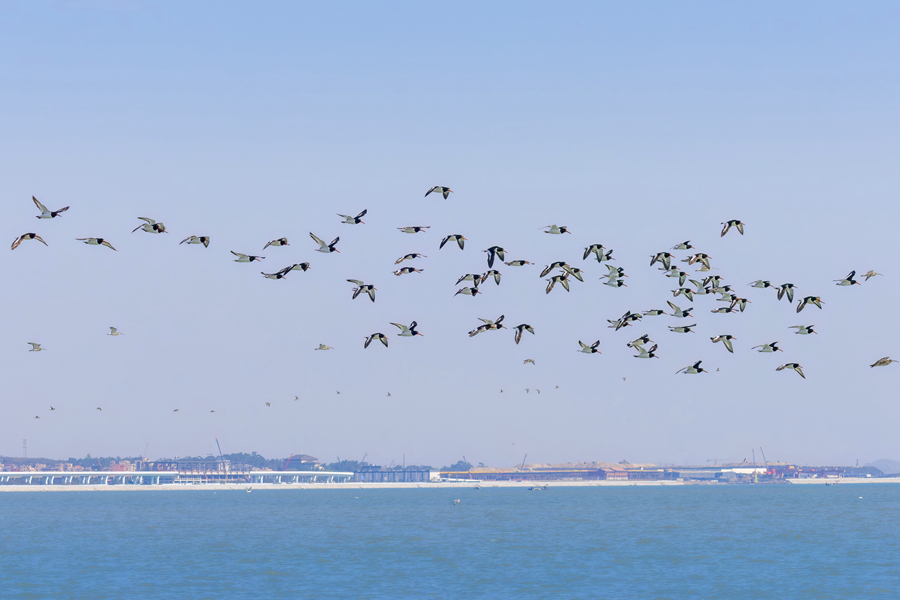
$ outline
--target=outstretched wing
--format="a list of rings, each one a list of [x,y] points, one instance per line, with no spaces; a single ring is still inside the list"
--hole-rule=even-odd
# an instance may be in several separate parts
[[[321,247],[326,248],[327,244],[320,238],[319,238],[311,232],[309,234],[312,239],[317,242],[320,246]]]
[[[38,209],[44,213],[49,213],[50,211],[41,203],[33,196],[33,200]]]
[[[365,209],[359,213],[359,214],[354,218],[359,219],[367,214],[367,209]]]

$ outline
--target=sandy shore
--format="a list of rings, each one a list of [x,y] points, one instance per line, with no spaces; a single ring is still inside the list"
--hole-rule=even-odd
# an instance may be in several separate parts
[[[832,479],[809,478],[801,479],[787,479],[789,483],[797,485],[816,484],[820,485],[837,483],[844,484],[853,484],[864,483],[868,484],[883,483],[900,483],[900,477],[868,478],[846,478]]]

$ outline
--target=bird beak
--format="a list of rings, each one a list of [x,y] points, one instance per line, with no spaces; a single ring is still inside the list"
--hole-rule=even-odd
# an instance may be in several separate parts
[[[423,336],[424,338],[423,334],[422,334],[418,332],[417,331],[416,335]]]

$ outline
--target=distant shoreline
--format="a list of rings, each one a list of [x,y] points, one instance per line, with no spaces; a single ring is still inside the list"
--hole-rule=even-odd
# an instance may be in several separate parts
[[[722,486],[756,484],[730,484],[722,482],[695,481],[550,481],[546,482],[528,481],[489,481],[478,484],[449,482],[441,483],[314,483],[278,484],[274,483],[256,484],[196,484],[192,485],[174,484],[150,485],[45,485],[41,484],[21,485],[0,485],[0,492],[96,492],[119,491],[245,491],[248,487],[255,491],[272,490],[293,491],[316,490],[382,489],[437,489],[486,488],[536,488],[545,485],[551,488],[560,487],[629,487],[709,485]],[[842,485],[855,484],[900,483],[900,477],[882,478],[801,479],[787,479],[777,481],[797,485],[817,485],[832,484],[838,482]],[[758,485],[772,485],[767,483]]]

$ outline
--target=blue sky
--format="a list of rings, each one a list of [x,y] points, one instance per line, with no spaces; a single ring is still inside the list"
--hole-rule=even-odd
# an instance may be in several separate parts
[[[898,11],[892,3],[717,4],[360,3],[170,4],[101,2],[3,3],[0,22],[0,222],[8,240],[34,230],[50,247],[29,241],[0,261],[6,296],[0,334],[3,383],[0,454],[17,455],[26,437],[31,455],[60,456],[149,453],[153,457],[214,452],[214,434],[226,450],[349,458],[443,465],[460,457],[501,467],[522,461],[607,460],[704,463],[710,458],[741,460],[762,444],[769,459],[823,463],[898,457],[896,368],[869,369],[868,364],[897,351],[898,324],[889,311],[900,290],[891,264],[898,183]],[[649,256],[686,239],[712,256],[716,272],[753,302],[742,315],[710,314],[713,298],[695,298],[698,333],[680,336],[665,329],[681,320],[663,316],[615,333],[605,323],[628,310],[664,308],[674,286],[649,265]],[[453,297],[458,276],[486,269],[483,249],[496,243],[539,266],[509,269],[478,298]],[[761,278],[793,283],[827,303],[802,313],[745,283]],[[620,291],[600,285],[606,267],[580,259],[591,242],[609,246],[630,277]],[[539,269],[553,260],[566,260],[586,270],[586,282],[545,295]],[[467,338],[478,319],[501,315],[508,325],[530,322],[538,333],[515,346],[510,330]],[[645,332],[659,343],[660,361],[635,360],[625,343]],[[424,253],[422,274],[394,277],[394,259],[411,251]],[[292,245],[266,249],[264,264],[235,264],[229,250],[254,254],[281,235]],[[852,290],[833,285],[851,269],[886,273]],[[131,234],[140,215],[164,221],[171,235]],[[377,303],[351,298],[350,277],[377,284]],[[304,260],[312,270],[273,282],[258,275]],[[32,194],[52,208],[73,207],[58,220],[37,221]],[[309,231],[329,240],[340,234],[339,255],[316,254]],[[390,323],[418,320],[424,338],[397,338]],[[719,237],[720,222],[736,217],[747,223],[746,235]],[[391,335],[391,348],[362,348],[363,337],[378,330]],[[773,357],[752,352],[749,347],[778,339],[786,351]],[[723,332],[739,337],[734,356],[708,339]],[[601,340],[601,357],[577,354],[577,340]],[[74,237],[104,236],[120,251],[84,246]],[[674,373],[699,358],[712,373],[694,377]],[[469,238],[465,251],[437,245],[450,232]],[[366,225],[342,225],[336,213],[355,214],[366,207]],[[545,236],[539,228],[554,223],[570,225],[572,236]],[[773,368],[791,360],[804,365],[807,380]],[[212,236],[210,248],[177,244],[191,234]],[[787,326],[814,323],[820,336],[795,336]],[[423,193],[437,183],[456,190],[447,200]],[[432,226],[414,237],[396,231],[407,224]],[[29,341],[43,343],[48,352],[27,353]],[[126,335],[105,337],[111,324]],[[322,342],[337,350],[312,352]]]

